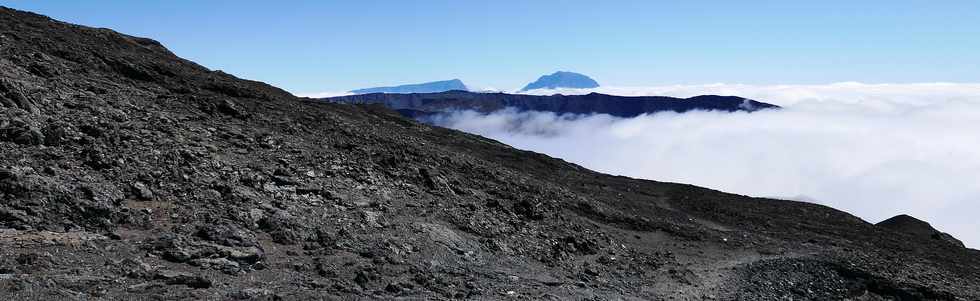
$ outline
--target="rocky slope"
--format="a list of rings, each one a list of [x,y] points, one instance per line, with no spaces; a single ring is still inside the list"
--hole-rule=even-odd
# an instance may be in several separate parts
[[[680,113],[696,110],[711,110],[732,112],[737,111],[753,111],[779,107],[774,105],[733,96],[704,95],[683,99],[679,98],[656,96],[630,97],[593,93],[585,95],[559,95],[544,96],[498,93],[478,93],[462,91],[450,91],[441,93],[395,94],[386,94],[380,93],[322,98],[328,102],[351,104],[380,104],[395,110],[407,117],[419,117],[462,110],[471,110],[483,113],[487,113],[508,108],[512,108],[522,111],[539,111],[560,114],[607,114],[619,117],[634,117],[639,115],[663,112],[676,112]]]
[[[528,84],[519,91],[526,91],[538,89],[574,88],[580,89],[593,88],[599,87],[599,84],[591,78],[585,75],[577,73],[564,71],[559,71],[549,75],[544,75],[540,77],[535,81]]]
[[[520,299],[531,300],[752,299],[975,300],[980,298],[980,252],[869,224],[837,210],[813,204],[739,196],[686,185],[609,176],[539,154],[518,150],[480,137],[409,121],[382,107],[336,104],[297,98],[277,88],[214,71],[179,58],[153,40],[58,22],[35,14],[0,8],[0,295],[14,300],[109,299]]]
[[[466,86],[460,79],[454,79],[452,80],[440,81],[417,84],[411,84],[387,87],[379,87],[353,90],[349,92],[357,94],[382,93],[431,93],[458,90],[467,90]]]

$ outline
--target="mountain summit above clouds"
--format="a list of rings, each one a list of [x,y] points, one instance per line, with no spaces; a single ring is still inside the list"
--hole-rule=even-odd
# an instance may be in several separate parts
[[[432,93],[459,90],[466,91],[467,87],[460,79],[453,79],[451,80],[439,81],[416,84],[411,84],[386,87],[380,87],[352,90],[351,93],[357,94],[380,93]]]
[[[599,84],[591,78],[582,74],[571,72],[559,71],[549,75],[543,75],[535,81],[528,84],[519,91],[525,91],[539,89],[575,88],[578,89],[594,88],[599,87]]]
[[[844,212],[816,204],[742,196],[694,186],[607,175],[542,154],[520,150],[483,137],[414,122],[382,106],[338,104],[298,97],[261,82],[246,80],[181,59],[153,40],[56,21],[44,16],[0,7],[0,296],[10,300],[226,300],[393,299],[640,300],[849,300],[980,300],[980,252],[930,238],[876,226]]]

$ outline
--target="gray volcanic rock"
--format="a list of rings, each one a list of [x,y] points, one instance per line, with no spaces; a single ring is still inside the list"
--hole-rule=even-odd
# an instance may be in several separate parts
[[[923,238],[933,239],[939,241],[945,242],[955,246],[965,247],[963,243],[948,233],[942,232],[934,228],[927,222],[915,218],[911,216],[902,214],[877,223],[876,226],[911,235]]]
[[[559,71],[552,74],[542,76],[535,81],[530,83],[519,91],[525,91],[537,89],[575,88],[594,88],[599,87],[599,84],[591,78],[582,74],[571,72]]]
[[[461,80],[457,79],[440,81],[417,84],[413,84],[385,87],[379,87],[353,90],[350,92],[357,94],[380,93],[431,93],[458,90],[464,91],[468,89]]]
[[[397,94],[384,94],[380,93],[334,97],[321,99],[328,102],[352,104],[381,104],[398,111],[407,117],[414,118],[455,111],[466,110],[488,113],[506,108],[511,108],[523,111],[552,112],[558,114],[607,114],[619,117],[633,117],[643,114],[651,114],[661,112],[676,112],[681,113],[695,110],[732,112],[737,111],[753,111],[780,108],[775,105],[734,96],[703,95],[684,99],[679,98],[656,96],[628,97],[593,93],[585,95],[560,95],[542,96],[518,94],[492,93],[479,93],[460,91],[452,91],[440,93]]]
[[[519,150],[482,137],[414,122],[378,105],[346,105],[296,97],[278,88],[214,71],[178,57],[153,40],[60,22],[38,15],[0,7],[0,78],[5,82],[0,109],[0,296],[10,300],[218,300],[253,298],[267,300],[452,300],[456,299],[579,300],[847,300],[980,300],[980,252],[877,227],[843,212],[815,204],[740,196],[693,186],[606,175],[541,154]]]

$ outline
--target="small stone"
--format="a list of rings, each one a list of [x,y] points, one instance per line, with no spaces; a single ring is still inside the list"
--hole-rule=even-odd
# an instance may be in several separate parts
[[[53,168],[49,166],[47,166],[42,169],[42,171],[43,173],[49,176],[55,176],[57,173],[57,171]]]
[[[239,226],[237,224],[228,222],[229,223],[222,223],[198,226],[195,236],[226,246],[235,247],[249,247],[258,245],[255,235],[250,231]]]
[[[14,171],[15,170],[4,168],[0,168],[0,180],[15,179],[16,179],[17,175]]]
[[[131,285],[127,287],[127,291],[132,292],[136,292],[143,291],[150,288],[159,286],[159,284],[148,282],[143,282],[145,283],[134,284],[136,285]]]
[[[18,144],[25,145],[39,145],[43,143],[45,139],[44,135],[37,128],[31,127],[26,127],[28,128],[15,129],[11,136],[11,141]]]
[[[166,284],[173,285],[185,285],[194,288],[210,288],[212,284],[210,280],[190,273],[167,270],[161,270],[163,271],[158,271],[154,278],[159,280],[163,280]]]
[[[314,186],[303,186],[295,188],[295,192],[300,195],[312,194],[315,195],[320,195],[322,191],[322,189],[318,187]]]
[[[261,262],[257,262],[251,266],[252,269],[257,270],[263,270],[268,268],[268,267],[265,263],[260,261]]]
[[[151,200],[154,195],[152,191],[142,182],[134,182],[132,185],[133,193],[134,191],[135,196],[142,200]]]
[[[592,268],[585,268],[584,271],[587,274],[595,276],[600,274],[599,271],[596,270]]]
[[[93,138],[99,138],[103,136],[104,135],[104,131],[100,127],[96,125],[87,124],[79,127],[79,131]]]
[[[608,264],[612,263],[616,261],[616,257],[612,256],[600,256],[596,261],[602,264]]]
[[[265,211],[261,209],[258,208],[254,208],[249,210],[248,215],[251,221],[251,222],[256,224],[266,217],[265,212]]]
[[[44,137],[44,145],[51,146],[58,146],[62,144],[67,141],[69,135],[67,129],[63,127],[54,125],[49,125],[42,130]]]
[[[238,118],[242,118],[246,117],[245,111],[236,103],[229,99],[223,99],[218,103],[217,108],[220,113],[228,115],[234,117]]]
[[[397,293],[401,292],[402,288],[397,285],[397,283],[390,283],[385,287],[385,291],[389,292],[390,293]]]
[[[436,189],[436,184],[433,178],[428,169],[424,168],[420,168],[419,173],[423,181],[423,184],[430,189]]]
[[[362,214],[364,215],[365,221],[366,224],[371,227],[373,227],[380,228],[384,226],[379,222],[380,213],[371,211],[363,211]]]
[[[264,297],[267,296],[272,295],[271,291],[266,289],[252,288],[247,288],[231,294],[230,295],[231,298],[242,300],[246,300]]]
[[[201,258],[199,259],[195,259],[190,262],[192,265],[219,270],[227,274],[233,275],[237,274],[242,270],[239,264],[226,258]]]
[[[276,175],[278,176],[273,176],[272,179],[275,184],[279,186],[296,186],[300,184],[297,180],[291,177]]]
[[[126,258],[119,264],[127,277],[134,278],[144,278],[150,276],[151,267],[137,258]]]

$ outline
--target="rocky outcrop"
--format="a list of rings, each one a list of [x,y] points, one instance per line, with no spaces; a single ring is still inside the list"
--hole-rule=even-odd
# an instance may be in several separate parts
[[[18,108],[34,114],[39,113],[38,109],[33,100],[24,95],[16,85],[11,81],[4,79],[0,79],[0,107],[14,108]]]
[[[960,247],[966,247],[963,243],[948,233],[942,232],[934,228],[927,222],[915,218],[911,216],[902,214],[877,223],[876,226],[898,232],[926,239],[930,239],[941,242]]]

